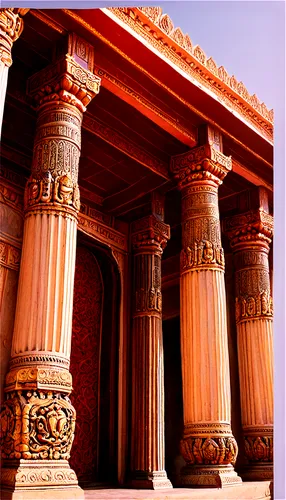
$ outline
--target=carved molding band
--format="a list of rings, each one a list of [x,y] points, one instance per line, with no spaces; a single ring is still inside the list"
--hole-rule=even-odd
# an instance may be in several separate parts
[[[31,392],[27,391],[18,391],[16,392],[11,392],[4,403],[0,416],[1,426],[1,447],[3,459],[32,459],[43,460],[47,459],[54,460],[69,459],[71,446],[73,441],[75,424],[75,411],[70,402],[67,396],[63,396],[52,392],[35,391]]]
[[[267,318],[272,319],[273,315],[273,302],[272,298],[268,292],[262,292],[255,296],[248,296],[247,299],[243,297],[236,297],[236,322],[239,323],[244,320],[250,320],[263,318]]]
[[[244,440],[245,448],[245,452],[246,456],[250,463],[256,462],[263,462],[261,463],[268,462],[273,463],[273,428],[271,434],[267,436],[262,435],[258,436],[245,435]]]
[[[57,368],[57,367],[68,370],[69,368],[69,360],[67,357],[63,357],[58,354],[45,351],[36,351],[34,352],[30,352],[18,355],[11,358],[10,365],[10,369],[12,370],[15,368],[31,366],[31,367],[39,364],[47,366],[53,366],[53,368]]]
[[[69,487],[78,485],[76,474],[69,466],[68,462],[65,460],[39,460],[29,460],[21,461],[19,467],[19,460],[15,461],[11,460],[7,461],[3,460],[3,467],[1,471],[1,483],[10,489],[15,488],[20,490],[24,490],[28,487],[41,487],[49,485],[49,487]]]
[[[7,374],[5,384],[5,392],[8,392],[16,390],[47,389],[52,390],[59,390],[62,392],[69,394],[72,390],[72,377],[70,373],[67,369],[60,369],[53,366],[49,367],[44,366],[40,367],[34,367],[19,368],[12,370]]]
[[[78,217],[78,229],[106,244],[106,243],[113,247],[123,250],[127,251],[127,239],[125,235],[106,225],[101,222],[81,213],[80,213]]]

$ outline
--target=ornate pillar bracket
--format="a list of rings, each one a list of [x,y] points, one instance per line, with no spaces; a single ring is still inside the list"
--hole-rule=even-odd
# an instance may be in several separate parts
[[[170,236],[170,227],[151,214],[133,223],[131,228],[134,257],[134,287],[133,310],[132,343],[132,378],[133,382],[132,395],[132,425],[131,448],[131,474],[130,483],[133,487],[150,489],[171,488],[172,486],[165,473],[164,430],[164,397],[163,364],[162,315],[161,270],[161,256]]]
[[[52,489],[66,485],[75,487],[74,497],[82,494],[77,486],[76,474],[70,469],[68,461],[74,436],[75,422],[75,411],[68,397],[72,390],[72,378],[69,371],[77,226],[77,215],[80,208],[78,181],[78,169],[81,147],[81,126],[83,113],[91,100],[99,91],[101,80],[92,73],[93,47],[74,34],[69,34],[58,58],[54,63],[30,78],[28,82],[28,93],[36,107],[38,116],[34,144],[32,171],[25,189],[24,206],[25,213],[24,234],[10,366],[6,379],[6,400],[0,417],[4,427],[1,437],[3,464],[2,476],[3,486],[13,490],[27,490],[28,499],[31,489],[46,486],[53,496]]]
[[[226,323],[226,310],[224,276],[224,254],[222,250],[218,201],[218,187],[232,167],[231,158],[224,155],[219,149],[220,139],[217,144],[209,142],[186,153],[173,157],[171,164],[171,170],[182,193],[182,240],[181,263],[181,344],[184,416],[184,432],[181,444],[181,453],[187,465],[181,471],[182,484],[209,487],[219,487],[242,482],[233,469],[238,451],[237,444],[233,436],[230,421],[230,381]],[[210,138],[210,129],[206,131]]]
[[[1,136],[1,131],[5,100],[8,76],[8,70],[12,63],[12,48],[13,44],[20,36],[23,30],[24,25],[22,17],[29,11],[29,9],[13,8],[2,8],[0,11],[0,97],[1,95],[0,104],[0,134]]]
[[[236,300],[236,315],[240,384],[242,423],[245,441],[245,453],[249,463],[242,475],[247,479],[256,480],[273,479],[273,334],[272,330],[273,308],[270,285],[269,266],[269,246],[273,233],[273,217],[262,209],[258,209],[223,219],[223,229],[230,239],[230,244],[233,250],[235,270]]]

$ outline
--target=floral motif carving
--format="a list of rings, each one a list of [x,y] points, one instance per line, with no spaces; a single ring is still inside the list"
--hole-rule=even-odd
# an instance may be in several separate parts
[[[269,293],[265,292],[261,292],[260,294],[254,296],[242,297],[236,297],[236,303],[235,301],[236,309],[236,319],[237,323],[245,319],[252,319],[257,318],[262,316],[272,318],[273,314],[273,303],[272,298]]]
[[[74,435],[75,421],[75,411],[70,402],[67,396],[62,396],[57,393],[40,391],[29,392],[28,391],[11,392],[4,403],[0,416],[1,426],[1,440],[2,458],[7,459],[51,459],[56,460],[69,458]]]
[[[237,444],[233,436],[229,436],[225,437],[208,437],[204,438],[200,437],[189,438],[181,440],[180,446],[182,455],[188,465],[222,465],[235,464],[238,452]]]
[[[255,462],[263,462],[261,463],[268,462],[273,463],[273,436],[245,436],[245,453],[250,463]]]

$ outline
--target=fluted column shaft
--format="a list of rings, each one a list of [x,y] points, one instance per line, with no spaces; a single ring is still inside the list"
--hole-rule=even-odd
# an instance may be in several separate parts
[[[12,65],[12,56],[11,54],[13,43],[18,39],[24,28],[22,16],[30,9],[23,9],[7,8],[5,9],[0,9],[0,136],[1,138],[1,133],[4,109],[6,92],[7,87],[9,67]]]
[[[161,271],[161,254],[169,236],[169,226],[156,220],[155,216],[150,216],[136,222],[132,226],[132,239],[134,254],[134,281],[132,343],[132,402],[131,483],[134,487],[155,489],[162,488],[171,488],[172,486],[166,475],[165,469],[164,424],[164,394],[163,361],[162,314]]]
[[[72,389],[72,379],[69,370],[76,244],[77,216],[80,206],[78,182],[78,166],[80,157],[82,116],[86,106],[99,89],[100,80],[90,72],[82,68],[69,53],[52,65],[33,76],[28,83],[28,92],[35,101],[38,113],[31,174],[25,189],[24,209],[25,213],[24,233],[10,365],[5,388],[7,396],[1,416],[6,431],[2,436],[2,455],[4,459],[2,478],[4,485],[17,489],[42,486],[77,485],[77,478],[67,463],[73,441],[75,424],[75,411],[68,397]],[[10,435],[13,424],[15,428],[12,441]],[[13,464],[13,459],[18,459],[18,464]]]
[[[241,406],[242,424],[245,442],[245,452],[250,465],[244,470],[244,477],[252,480],[265,479],[272,479],[273,474],[273,349],[272,302],[268,259],[270,239],[272,235],[273,219],[270,215],[262,211],[257,210],[225,219],[224,224],[225,230],[229,235],[234,254],[236,297],[236,316]]]
[[[224,279],[224,258],[221,240],[218,200],[218,187],[231,167],[231,160],[210,146],[206,145],[173,158],[172,170],[182,192],[182,241],[181,262],[181,342],[184,424],[184,432],[180,451],[188,466],[182,470],[182,484],[193,484],[205,486],[222,486],[242,481],[232,469],[237,457],[237,445],[232,433],[230,421],[231,411],[230,380],[227,336],[225,286]]]

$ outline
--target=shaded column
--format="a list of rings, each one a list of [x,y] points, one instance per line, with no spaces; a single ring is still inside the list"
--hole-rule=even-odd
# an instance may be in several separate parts
[[[224,219],[224,230],[228,234],[234,254],[236,295],[236,317],[242,422],[245,445],[245,453],[249,463],[243,473],[243,478],[254,480],[265,480],[273,478],[273,361],[273,317],[269,267],[269,250],[273,229],[273,217],[262,210],[254,210]]]
[[[24,26],[22,17],[26,14],[29,9],[13,8],[0,9],[0,135],[1,137],[1,132],[4,109],[9,67],[12,65],[12,57],[11,53],[13,44],[19,37],[21,35]]]
[[[81,145],[81,123],[86,106],[99,90],[100,79],[93,74],[90,59],[85,60],[84,55],[93,52],[93,48],[74,35],[69,35],[61,57],[52,65],[33,76],[28,82],[28,93],[35,103],[38,112],[31,176],[26,184],[24,205],[25,213],[24,232],[10,366],[5,385],[6,398],[1,415],[2,429],[1,441],[3,462],[2,479],[3,485],[11,489],[26,490],[29,498],[33,487],[55,488],[61,486],[77,486],[77,479],[68,462],[74,435],[76,414],[68,396],[72,390],[72,379],[69,370],[76,244],[77,226],[77,216],[80,206],[78,182],[78,168]],[[76,62],[72,55],[78,56]]]
[[[181,297],[181,345],[184,421],[184,432],[181,444],[181,453],[187,464],[181,471],[181,480],[184,485],[219,487],[241,482],[233,468],[238,452],[237,445],[232,433],[230,421],[231,415],[231,402],[224,274],[224,257],[221,240],[218,200],[218,188],[231,168],[231,159],[223,155],[215,146],[208,143],[184,154],[173,157],[171,168],[182,194],[182,242],[180,279]]]
[[[134,280],[132,342],[132,420],[131,443],[131,485],[136,488],[148,488],[152,489],[165,488],[173,488],[165,473],[164,396],[162,320],[161,267],[161,256],[166,243],[170,236],[170,230],[169,226],[159,221],[152,214],[132,224],[132,240],[134,255]]]

